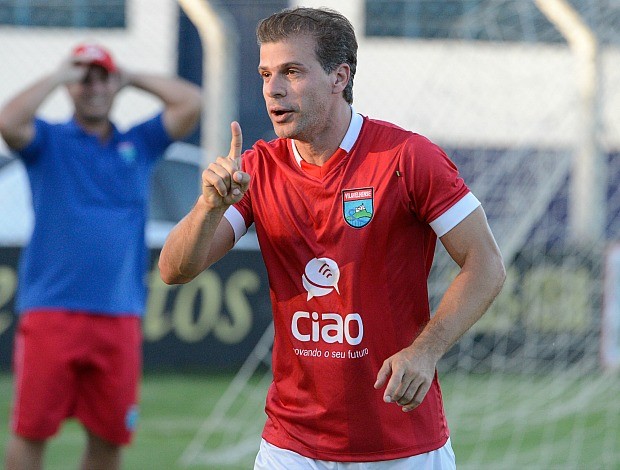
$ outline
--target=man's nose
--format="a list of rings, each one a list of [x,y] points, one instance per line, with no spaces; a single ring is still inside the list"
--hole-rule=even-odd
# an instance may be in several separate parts
[[[266,96],[273,97],[279,97],[286,96],[286,88],[284,80],[274,75],[268,81],[264,82],[263,87],[263,91]]]

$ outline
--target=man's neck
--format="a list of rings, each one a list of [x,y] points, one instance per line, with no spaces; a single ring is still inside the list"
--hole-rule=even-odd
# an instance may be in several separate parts
[[[110,120],[86,120],[77,116],[74,116],[76,122],[87,134],[92,135],[98,137],[100,141],[105,141],[109,139],[112,133],[112,126]]]
[[[336,114],[327,127],[328,131],[315,137],[312,141],[304,141],[295,139],[295,145],[300,156],[307,162],[317,166],[321,166],[329,160],[339,147],[346,134],[350,124],[352,116],[352,109],[350,105],[346,104],[339,108]]]

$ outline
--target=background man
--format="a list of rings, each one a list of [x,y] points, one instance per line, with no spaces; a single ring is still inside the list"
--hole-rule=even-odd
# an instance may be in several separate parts
[[[46,75],[8,101],[0,112],[0,134],[25,164],[31,185],[35,222],[33,235],[20,260],[19,285],[16,307],[21,316],[15,338],[14,361],[15,383],[12,428],[14,435],[8,445],[6,457],[7,470],[41,468],[45,444],[67,417],[76,416],[85,427],[88,437],[81,468],[114,469],[120,466],[121,446],[129,443],[136,424],[141,358],[141,317],[145,309],[147,256],[144,234],[147,215],[150,174],[169,144],[191,133],[200,118],[200,88],[183,80],[133,72],[118,67],[109,52],[98,44],[84,44],[77,46],[55,72]],[[110,112],[118,92],[129,85],[159,97],[165,107],[161,113],[122,132],[110,120]],[[59,86],[65,86],[75,109],[70,121],[56,125],[34,117],[45,99]]]

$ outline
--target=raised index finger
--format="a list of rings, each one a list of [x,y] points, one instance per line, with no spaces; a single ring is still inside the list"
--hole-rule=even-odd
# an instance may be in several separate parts
[[[228,157],[228,159],[232,160],[234,164],[236,169],[241,169],[242,138],[242,133],[241,128],[238,122],[234,121],[231,124],[231,130],[232,134],[230,150]]]

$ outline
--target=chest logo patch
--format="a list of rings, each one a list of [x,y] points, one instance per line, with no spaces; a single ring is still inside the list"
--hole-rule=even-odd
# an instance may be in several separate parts
[[[133,143],[129,142],[120,142],[117,147],[117,151],[125,163],[132,164],[136,159],[137,153]]]
[[[367,225],[372,220],[374,212],[374,188],[370,187],[371,188],[346,189],[342,191],[342,200],[343,218],[348,225],[354,228],[361,228]]]

